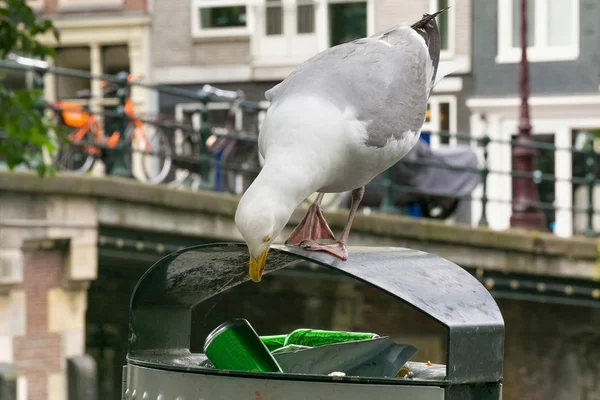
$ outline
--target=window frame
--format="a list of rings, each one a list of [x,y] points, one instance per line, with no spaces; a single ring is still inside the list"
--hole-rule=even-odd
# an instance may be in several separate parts
[[[366,37],[371,36],[374,32],[373,33],[374,21],[375,15],[374,0],[322,0],[324,5],[327,8],[326,13],[327,15],[326,20],[327,44],[327,48],[332,47],[331,42],[331,37],[330,33],[331,27],[331,16],[329,15],[330,5],[335,4],[365,3],[366,7]]]
[[[244,0],[191,0],[191,33],[193,38],[212,38],[235,37],[250,37],[253,30],[254,22],[252,6],[251,2]],[[241,6],[246,7],[246,27],[211,28],[202,28],[200,18],[200,8],[232,7]]]
[[[103,10],[115,10],[122,9],[125,4],[125,0],[98,0],[94,1],[84,0],[58,0],[56,4],[56,10],[59,12],[80,11]],[[40,2],[40,0],[36,0],[36,2]],[[41,1],[43,4],[43,0]]]
[[[550,0],[528,0],[535,1],[535,26],[536,46],[527,45],[527,57],[529,62],[537,62],[570,61],[578,59],[580,51],[580,0],[571,0],[572,13],[571,27],[572,31],[573,43],[567,46],[551,46],[547,45],[547,15],[548,9],[547,5]],[[498,50],[495,61],[500,64],[507,63],[516,63],[521,61],[521,48],[512,47],[513,39],[513,0],[498,0],[498,33],[497,37],[498,45]]]
[[[454,57],[455,53],[456,45],[456,4],[455,0],[448,0],[448,5],[450,8],[445,12],[448,13],[448,49],[441,49],[440,54],[440,60],[450,60]],[[433,13],[439,11],[439,0],[429,0],[429,5],[430,13]]]
[[[432,149],[437,149],[441,147],[455,147],[458,143],[456,133],[457,135],[458,121],[457,96],[446,94],[432,94],[428,101],[430,112],[430,116],[429,121],[425,121],[421,131],[430,131],[430,145]],[[440,111],[440,106],[443,102],[449,105],[449,143],[445,144],[441,143],[441,137],[439,133],[441,130],[441,122],[439,117]]]

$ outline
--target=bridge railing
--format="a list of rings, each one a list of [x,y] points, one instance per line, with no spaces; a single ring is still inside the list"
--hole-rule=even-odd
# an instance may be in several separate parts
[[[114,75],[94,75],[88,72],[51,66],[45,62],[11,55],[8,60],[0,60],[0,69],[15,69],[33,72],[33,87],[44,89],[44,75],[49,74],[100,82],[104,89],[112,89],[118,103],[115,108],[88,107],[80,102],[59,101],[48,103],[41,100],[37,106],[56,122],[57,129],[50,133],[57,142],[57,152],[45,155],[45,162],[54,164],[58,170],[65,169],[82,173],[89,172],[98,160],[102,160],[107,174],[130,176],[152,184],[164,184],[179,188],[204,189],[242,193],[259,173],[262,163],[257,147],[259,126],[268,107],[268,103],[248,101],[242,91],[223,90],[207,85],[198,91],[144,82],[125,72]],[[378,193],[376,208],[384,212],[410,212],[417,203],[423,216],[432,216],[423,209],[432,204],[438,207],[450,212],[456,208],[457,202],[466,200],[479,206],[478,225],[488,225],[491,216],[499,211],[498,207],[525,206],[544,211],[548,215],[558,212],[569,213],[572,220],[585,218],[584,235],[595,236],[594,218],[599,212],[594,206],[594,189],[600,182],[598,178],[598,155],[595,137],[589,133],[580,133],[578,143],[569,148],[558,148],[552,143],[533,141],[528,145],[536,150],[549,153],[568,152],[572,159],[582,160],[581,174],[562,177],[541,167],[532,172],[491,168],[488,163],[491,146],[510,148],[521,144],[514,140],[495,140],[485,135],[476,137],[465,133],[431,132],[441,137],[453,137],[464,146],[463,150],[477,153],[478,161],[474,166],[450,163],[436,156],[435,148],[431,157],[408,157],[399,163],[409,174],[397,173],[396,166],[385,172],[367,187],[367,197],[370,191]],[[542,185],[568,183],[570,188],[584,186],[587,191],[587,205],[573,206],[573,199],[565,206],[549,201],[523,202],[507,196],[492,196],[489,187],[515,178],[532,179],[538,188]],[[430,187],[425,190],[410,179],[420,169],[453,171],[459,174],[477,174],[479,181],[476,189],[461,195]],[[179,99],[178,114],[137,115],[130,94],[135,87]],[[211,105],[216,105],[226,115],[215,121],[210,119]],[[331,196],[330,205],[339,206],[343,203],[340,196]],[[83,103],[90,100],[89,93],[81,98]],[[0,140],[11,140],[5,136],[0,133]]]

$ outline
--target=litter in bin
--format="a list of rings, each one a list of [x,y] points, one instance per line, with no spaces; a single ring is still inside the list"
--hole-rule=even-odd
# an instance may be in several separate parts
[[[277,362],[246,319],[235,319],[234,320],[223,323],[209,334],[205,341],[204,352],[215,368],[254,372],[283,372]]]
[[[418,351],[414,346],[396,344],[388,336],[379,338],[325,345],[291,353],[283,353],[273,355],[284,372],[304,374],[321,374],[326,375],[333,371],[341,371],[352,376],[387,377],[395,377],[404,364]]]
[[[284,353],[295,352],[301,350],[311,349],[312,347],[308,346],[304,346],[293,344],[291,344],[286,346],[278,348],[270,352],[273,355]]]
[[[204,367],[255,372],[271,372],[341,376],[339,373],[352,376],[379,377],[403,377],[401,370],[418,349],[411,345],[394,343],[389,337],[382,337],[373,333],[299,329],[285,335],[258,336],[246,319],[235,319],[219,326],[208,335],[204,348],[208,360],[202,363]]]

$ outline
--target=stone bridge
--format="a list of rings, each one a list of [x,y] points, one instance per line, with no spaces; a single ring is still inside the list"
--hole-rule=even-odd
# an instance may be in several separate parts
[[[64,359],[88,353],[96,359],[101,380],[99,398],[116,398],[120,385],[120,369],[126,353],[127,307],[130,293],[140,275],[159,258],[181,247],[217,241],[239,242],[241,238],[233,222],[238,197],[210,191],[190,192],[143,184],[127,179],[64,175],[40,178],[33,174],[0,172],[0,358],[0,364],[14,365],[19,376],[19,384],[29,393],[67,393],[67,379]],[[507,328],[506,363],[520,368],[505,368],[505,398],[543,399],[545,394],[567,387],[575,399],[578,393],[596,393],[600,389],[585,386],[598,379],[597,365],[590,358],[600,350],[600,340],[590,324],[600,319],[597,308],[600,303],[600,262],[598,241],[586,238],[559,238],[550,234],[519,230],[495,231],[389,214],[372,213],[357,215],[350,237],[350,245],[410,247],[437,254],[458,264],[480,279],[497,299],[502,308]],[[393,311],[374,322],[382,301],[358,286],[342,281],[333,286],[301,285],[296,278],[267,290],[294,290],[299,308],[315,310],[306,321],[338,329],[366,329],[377,321],[384,330],[402,323],[412,311]],[[444,352],[443,332],[425,322],[415,322],[421,335],[411,338],[430,347],[420,356],[437,360]],[[531,378],[540,374],[561,375],[562,386],[539,389]],[[333,231],[340,231],[347,218],[347,212],[325,212]],[[298,209],[277,241],[281,243],[304,214],[305,209]],[[586,338],[587,351],[572,341],[581,337]],[[332,308],[323,316],[323,304],[329,304]],[[301,279],[311,279],[309,269]],[[557,326],[557,317],[567,322]],[[44,368],[38,366],[42,357]]]

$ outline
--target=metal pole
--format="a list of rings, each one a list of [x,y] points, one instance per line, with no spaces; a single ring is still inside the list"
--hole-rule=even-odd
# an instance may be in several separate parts
[[[529,93],[529,82],[527,52],[527,0],[521,0],[521,39],[522,57],[520,65],[520,92],[521,100],[519,130],[516,142],[512,148],[512,167],[513,171],[533,173],[533,160],[537,152],[532,146],[528,99]],[[512,194],[513,202],[510,223],[511,227],[519,227],[540,230],[548,230],[544,215],[539,208],[539,198],[536,186],[532,177],[519,177],[512,176]]]
[[[394,212],[393,191],[393,183],[391,175],[391,169],[387,169],[387,170],[383,172],[383,196],[382,200],[380,204],[380,211],[386,213],[390,213]]]
[[[114,149],[108,150],[109,155],[106,159],[107,170],[107,174],[125,177],[133,177],[130,163],[126,162],[126,156],[131,161],[131,144],[130,139],[125,137],[126,130],[129,123],[129,119],[125,110],[125,106],[129,92],[128,79],[128,72],[121,72],[116,75],[118,87],[117,94],[119,102],[117,109],[118,129],[120,134],[118,144]]]
[[[596,164],[594,147],[593,140],[594,142],[593,136],[588,134],[587,137],[589,144],[586,153],[586,163],[587,171],[586,176],[588,195],[587,218],[587,228],[585,234],[590,237],[595,237],[596,235],[593,224],[594,210],[594,200],[595,174]]]
[[[479,145],[483,146],[484,156],[484,162],[483,166],[481,170],[482,188],[481,204],[482,208],[482,212],[480,220],[479,225],[488,226],[486,207],[487,208],[488,197],[487,196],[487,178],[489,174],[488,161],[488,146],[490,142],[490,138],[487,135],[479,139]]]
[[[32,86],[35,90],[39,90],[40,92],[39,96],[36,99],[34,106],[35,110],[37,110],[42,118],[45,116],[46,110],[46,105],[44,99],[44,78],[47,70],[42,68],[35,68],[33,74],[33,79]],[[34,167],[40,171],[45,168],[44,149],[39,146],[35,146],[36,148],[35,161],[36,165]]]
[[[210,95],[202,94],[200,100],[203,104],[203,108],[200,115],[200,127],[199,131],[200,137],[200,148],[198,164],[199,171],[198,172],[201,177],[201,188],[213,189],[214,183],[212,177],[208,174],[211,172],[210,161],[211,153],[207,147],[207,141],[211,133],[208,121],[208,103],[210,99]]]

